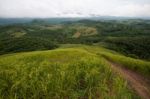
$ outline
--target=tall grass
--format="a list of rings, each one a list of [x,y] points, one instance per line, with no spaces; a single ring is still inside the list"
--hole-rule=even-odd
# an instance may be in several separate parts
[[[149,77],[150,75],[150,62],[145,61],[141,60],[128,57],[120,55],[116,55],[111,53],[103,53],[104,56],[108,58],[117,63],[121,64],[125,67],[132,70],[137,72],[145,76]]]
[[[150,75],[150,63],[149,61],[139,60],[141,59],[136,59],[129,57],[123,55],[114,51],[106,49],[102,47],[98,46],[94,46],[88,47],[90,46],[85,46],[84,49],[85,49],[89,52],[94,53],[101,56],[102,58],[103,56],[115,62],[120,64],[125,67],[139,73],[144,76],[149,77]]]
[[[139,98],[127,88],[127,83],[120,77],[112,72],[104,58],[99,57],[95,54],[87,52],[86,50],[73,48],[67,48],[65,49],[59,49],[51,51],[41,51],[24,53],[9,55],[4,56],[0,57],[0,98],[5,99],[77,99],[81,98],[86,99],[128,99]]]

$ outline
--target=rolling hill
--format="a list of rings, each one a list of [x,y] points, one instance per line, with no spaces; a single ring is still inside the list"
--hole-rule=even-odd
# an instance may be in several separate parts
[[[88,20],[73,21],[63,22],[58,24],[57,22],[52,24],[43,22],[43,21],[37,19],[27,24],[16,24],[0,26],[0,54],[3,54],[17,52],[29,51],[42,50],[47,50],[55,48],[60,44],[84,44],[91,45],[95,43],[105,43],[105,47],[119,52],[127,56],[128,56],[141,59],[150,60],[150,56],[149,52],[150,46],[150,27],[149,20],[131,19],[133,20],[102,20],[98,21]]]
[[[137,91],[131,88],[127,85],[128,80],[124,78],[117,73],[111,68],[109,63],[108,58],[114,62],[121,64],[127,68],[136,72],[145,77],[150,74],[149,69],[150,71],[150,62],[140,60],[127,57],[115,52],[96,45],[97,46],[78,45],[66,44],[54,50],[40,51],[26,52],[10,54],[2,55],[0,57],[0,70],[1,68],[0,75],[0,98],[4,99],[9,98],[14,98],[18,99],[18,98],[47,99],[51,96],[51,99],[57,99],[61,98],[66,99],[75,99],[79,98],[90,99],[100,99],[98,98],[105,99],[103,98],[112,99],[134,99],[132,98],[139,99],[141,95]]]
[[[72,18],[68,19],[57,19],[46,19],[22,20],[18,19],[12,22],[22,22],[19,24],[6,24],[0,25],[0,95],[0,99],[150,99],[150,84],[149,86],[150,80],[150,33],[150,21],[138,19],[110,20],[87,19],[81,20],[77,18],[73,19]]]

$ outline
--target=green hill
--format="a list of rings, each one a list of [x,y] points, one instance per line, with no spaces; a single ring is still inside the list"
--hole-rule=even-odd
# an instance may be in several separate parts
[[[127,83],[122,77],[112,71],[109,65],[104,57],[104,55],[110,58],[116,56],[114,61],[126,64],[125,63],[125,59],[129,59],[128,63],[129,62],[134,65],[134,61],[141,66],[141,65],[145,66],[141,73],[145,75],[150,72],[143,71],[150,67],[150,63],[143,61],[130,58],[121,55],[115,52],[96,46],[74,45],[63,45],[59,48],[54,50],[46,51],[39,51],[19,53],[14,54],[2,55],[0,57],[0,98],[5,99],[13,99],[11,98],[18,99],[22,98],[25,99],[49,99],[51,96],[51,99],[75,99],[79,98],[92,99],[99,99],[97,98],[105,99],[103,98],[112,99],[128,99],[139,98],[132,90],[128,88]],[[119,60],[120,57],[124,58],[124,62]],[[141,67],[136,67],[137,71],[140,72],[138,68]],[[119,57],[118,60],[116,57]]]

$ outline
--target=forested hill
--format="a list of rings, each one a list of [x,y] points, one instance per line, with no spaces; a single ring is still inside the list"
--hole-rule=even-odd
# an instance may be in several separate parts
[[[150,53],[148,49],[150,49],[150,20],[134,19],[128,19],[120,20],[122,19],[114,20],[99,20],[95,21],[86,19],[82,20],[77,18],[75,19],[71,18],[69,19],[65,18],[67,19],[55,19],[51,21],[47,19],[43,20],[23,20],[29,23],[23,24],[1,25],[0,28],[0,54],[12,53],[16,52],[29,51],[40,50],[53,49],[59,46],[59,44],[65,44],[69,43],[76,44],[93,44],[98,43],[104,46],[105,47],[112,49],[129,56],[136,58],[150,59]],[[18,21],[12,20],[16,22]]]

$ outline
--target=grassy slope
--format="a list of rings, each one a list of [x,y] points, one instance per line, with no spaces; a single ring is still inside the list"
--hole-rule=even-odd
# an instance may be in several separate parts
[[[74,45],[64,45],[60,48],[55,50],[47,51],[40,51],[24,53],[12,54],[0,56],[0,98],[32,98],[36,99],[41,98],[49,98],[49,97],[57,99],[60,98],[64,98],[75,99],[80,97],[85,98],[94,99],[98,98],[119,99],[128,99],[139,98],[135,94],[128,89],[125,81],[119,76],[113,73],[109,67],[105,59],[101,55],[105,55],[111,58],[112,52],[121,57],[121,55],[106,49],[94,46]],[[121,61],[116,59],[114,61]],[[127,59],[126,57],[122,56],[123,57]]]
[[[70,46],[72,47],[76,47],[84,49],[89,52],[94,54],[99,55],[103,57],[107,58],[113,61],[123,65],[127,67],[125,68],[128,68],[137,72],[143,75],[144,76],[149,76],[150,74],[150,63],[149,61],[139,60],[141,59],[136,59],[129,57],[123,55],[111,50],[107,49],[104,48],[96,45],[97,46],[91,46],[75,45],[67,45],[63,46],[66,47],[66,48]]]

